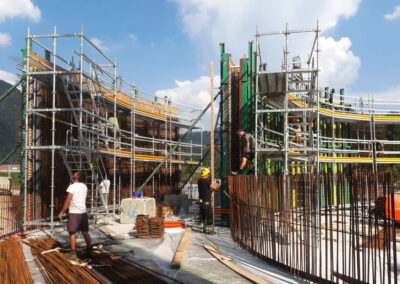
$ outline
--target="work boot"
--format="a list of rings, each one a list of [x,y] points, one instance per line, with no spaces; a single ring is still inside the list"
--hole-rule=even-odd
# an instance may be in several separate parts
[[[65,254],[65,257],[71,261],[76,261],[77,259],[77,257],[76,250],[71,250],[71,251]]]
[[[208,234],[213,234],[212,227],[210,226],[206,226],[204,230],[203,229],[203,233]]]
[[[87,247],[85,250],[85,256],[88,258],[93,258],[93,246],[89,246],[91,247]]]

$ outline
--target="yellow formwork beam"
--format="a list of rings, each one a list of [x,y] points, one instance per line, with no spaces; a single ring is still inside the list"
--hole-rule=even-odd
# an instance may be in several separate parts
[[[369,121],[371,118],[371,116],[367,114],[361,114],[344,112],[336,110],[332,110],[324,108],[319,108],[321,114],[332,116],[336,118],[352,119],[359,120],[365,120]],[[392,116],[375,115],[373,119],[377,122],[382,121],[399,121],[400,123],[400,114],[399,116],[391,115]],[[303,103],[303,102],[296,97],[296,96],[289,94],[288,96],[292,101],[294,103],[300,107],[308,107],[308,104]],[[317,108],[314,105],[313,108]]]
[[[132,152],[123,150],[114,149],[110,149],[99,147],[99,150],[103,152],[108,152],[106,153],[114,154],[114,150],[118,156],[123,156],[128,158],[132,157]],[[162,156],[147,155],[139,154],[135,154],[135,159],[138,160],[143,160],[150,161],[148,160],[155,161],[161,161],[166,157]],[[197,165],[199,161],[188,161],[175,159],[171,159],[168,161],[175,163],[189,164],[193,164]]]

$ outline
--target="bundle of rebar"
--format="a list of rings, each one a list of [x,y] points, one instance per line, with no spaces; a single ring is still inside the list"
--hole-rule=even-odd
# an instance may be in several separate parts
[[[21,284],[29,283],[33,283],[29,270],[26,263],[20,242],[16,240],[9,240],[0,242],[0,283],[6,284],[10,284],[23,283]]]
[[[41,253],[61,246],[54,238],[40,238],[38,239],[30,239],[25,243],[31,247],[32,254],[38,267],[42,267],[41,272],[47,284],[48,283],[107,283],[87,266],[74,265],[60,252],[56,250],[45,253]]]

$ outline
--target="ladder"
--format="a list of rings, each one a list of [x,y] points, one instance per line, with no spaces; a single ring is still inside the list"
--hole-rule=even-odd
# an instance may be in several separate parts
[[[106,119],[102,120],[100,115],[102,114],[102,107],[105,111],[105,106],[99,105],[99,92],[98,88],[99,84],[93,83],[90,78],[86,77],[82,82],[82,92],[79,80],[79,76],[75,74],[69,74],[62,77],[64,92],[72,109],[72,118],[78,126],[77,131],[71,127],[71,129],[67,130],[65,147],[60,152],[65,166],[72,181],[73,174],[77,171],[82,172],[85,176],[84,180],[91,192],[90,199],[91,209],[93,213],[94,208],[99,206],[99,198],[106,212],[108,208],[108,204],[100,190],[100,183],[106,176],[107,172],[102,159],[97,149],[100,145],[99,141],[105,141],[107,138],[107,127],[101,127],[106,124]],[[97,117],[90,115],[84,110],[91,106],[92,108],[91,112],[97,115]],[[82,93],[82,105],[80,105],[80,98]]]

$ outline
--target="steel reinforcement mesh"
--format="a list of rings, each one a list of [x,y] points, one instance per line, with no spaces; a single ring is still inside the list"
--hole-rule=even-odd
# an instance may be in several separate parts
[[[396,239],[400,234],[399,228],[395,221],[395,202],[400,195],[395,193],[391,174],[383,174],[376,176],[367,172],[355,172],[348,180],[345,175],[337,174],[335,183],[332,175],[319,175],[304,174],[288,176],[287,186],[284,190],[283,176],[230,176],[229,181],[231,233],[233,240],[254,254],[289,271],[294,274],[309,280],[319,282],[364,283],[398,283],[398,259],[400,255],[400,240]]]

